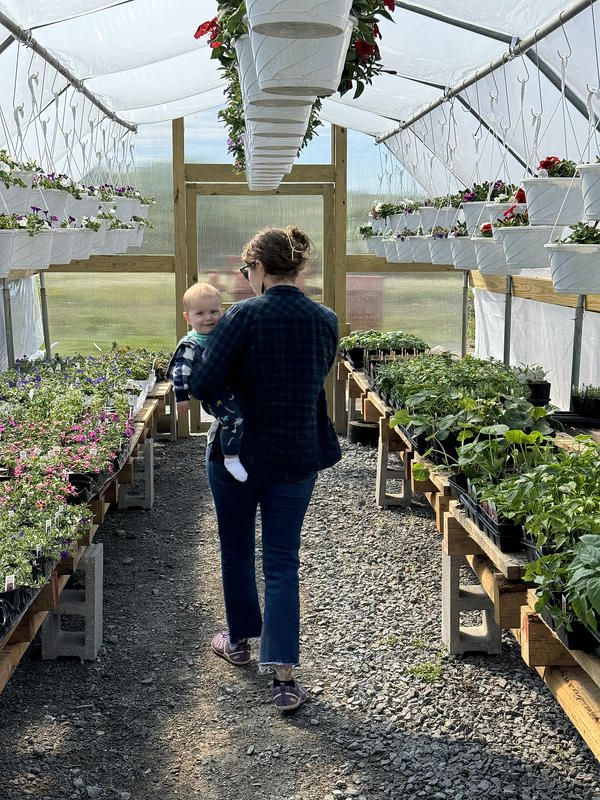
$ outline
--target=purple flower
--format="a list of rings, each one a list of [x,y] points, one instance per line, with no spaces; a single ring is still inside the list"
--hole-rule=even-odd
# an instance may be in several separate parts
[[[58,220],[57,216],[52,215],[54,216],[51,217],[52,221],[58,222]]]
[[[496,181],[493,186],[493,190],[499,190],[503,185],[502,181]]]
[[[475,193],[471,192],[466,192],[463,196],[463,202],[470,202],[475,201],[476,197]]]
[[[37,207],[33,206],[31,208],[33,212],[38,213],[42,210],[41,209]]]
[[[68,550],[63,550],[62,552],[61,550],[60,556],[61,560],[66,560],[69,558],[69,554]]]

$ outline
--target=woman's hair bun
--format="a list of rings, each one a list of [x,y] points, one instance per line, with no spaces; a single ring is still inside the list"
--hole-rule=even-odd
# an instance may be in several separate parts
[[[295,226],[287,226],[286,232],[290,238],[295,252],[298,253],[303,253],[311,249],[312,243],[306,234],[301,231]]]

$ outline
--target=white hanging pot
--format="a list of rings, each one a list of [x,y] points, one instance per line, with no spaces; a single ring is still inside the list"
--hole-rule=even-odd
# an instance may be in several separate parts
[[[421,217],[419,211],[414,211],[410,212],[406,211],[405,214],[405,227],[414,232],[415,232],[421,223]]]
[[[131,218],[133,211],[134,198],[118,197],[115,201],[117,208],[117,218],[121,220],[122,222],[127,223]]]
[[[31,201],[32,189],[28,187],[24,188],[16,186],[11,186],[7,189],[4,184],[0,180],[0,214],[11,214],[26,215],[31,209]]]
[[[48,219],[50,220],[56,216],[56,221],[61,222],[65,216],[65,206],[68,198],[72,196],[68,192],[58,189],[34,189],[31,198],[32,204],[42,209],[42,211],[48,211]]]
[[[267,36],[296,39],[327,38],[343,34],[345,29],[353,0],[247,0],[246,5],[249,25],[253,31]]]
[[[294,160],[297,156],[297,150],[292,148],[293,149],[282,149],[271,152],[267,150],[261,150],[257,149],[251,152],[251,159],[258,158],[262,158],[273,161],[280,160]]]
[[[440,226],[448,230],[455,222],[458,216],[458,210],[451,207],[444,207],[439,209],[427,206],[419,208],[420,222],[425,233],[429,231],[435,226]]]
[[[486,201],[475,201],[471,202],[463,202],[462,207],[468,231],[472,235],[474,235],[479,227],[487,220],[486,214],[484,210],[487,203]]]
[[[276,182],[265,183],[261,183],[249,182],[248,186],[249,186],[250,191],[260,192],[276,190],[279,186],[279,182],[275,181]]]
[[[137,215],[138,216],[145,220],[147,219],[150,208],[150,204],[148,204],[140,203],[140,207],[138,212]]]
[[[104,243],[99,254],[108,255],[126,252],[130,238],[130,231],[127,229],[114,229],[112,230],[107,230]]]
[[[385,219],[381,217],[377,218],[372,218],[372,227],[373,231],[377,232],[385,230],[384,229],[384,227]]]
[[[411,236],[410,240],[413,258],[413,261],[419,263],[431,263],[431,257],[429,247],[429,237],[423,236]]]
[[[576,294],[600,294],[600,244],[546,244],[545,249],[549,252],[551,276],[554,288],[557,293]]]
[[[50,263],[51,254],[55,230],[46,229],[31,237],[27,231],[15,231],[15,235],[11,262],[10,266],[11,270],[36,269],[47,269]]]
[[[357,23],[355,17],[349,17],[344,33],[338,36],[331,37],[325,42],[319,39],[286,39],[262,35],[254,31],[250,35],[257,76],[262,91],[287,96],[328,96],[336,92],[339,85],[352,32]]]
[[[8,229],[2,229],[0,232],[0,277],[5,277],[9,275],[15,232],[16,231]]]
[[[11,172],[11,176],[14,178],[18,178],[25,183],[27,187],[32,188],[34,180],[37,174],[37,171],[18,169],[16,169]]]
[[[131,198],[131,216],[140,216],[141,202],[138,198]]]
[[[485,274],[492,274],[503,275],[518,274],[520,269],[509,268],[507,264],[503,248],[500,242],[492,238],[482,237],[473,237],[472,240],[475,248],[477,267],[480,273]]]
[[[78,199],[70,193],[64,193],[67,195],[63,212],[65,220],[69,220],[69,217],[75,219],[78,224],[80,224],[83,216],[88,214],[83,214],[87,203],[87,197],[84,201],[84,198]]]
[[[600,219],[600,163],[593,163],[589,164],[581,164],[577,166],[581,180],[582,197],[584,218],[587,220],[596,220]]]
[[[394,237],[392,238],[387,238],[383,239],[384,249],[386,260],[391,263],[397,263],[398,261],[397,251],[396,244],[396,238]]]
[[[307,105],[292,107],[284,107],[262,106],[247,104],[244,110],[245,120],[270,124],[290,123],[304,125],[305,129],[308,125],[309,119],[311,112],[311,106]]]
[[[504,213],[514,206],[514,214],[523,214],[527,212],[527,204],[503,203],[486,203],[485,208],[489,216],[489,221],[492,225],[496,221],[504,219]]]
[[[101,200],[96,196],[90,196],[82,198],[84,205],[84,211],[83,216],[90,218],[96,218],[100,210],[100,206]]]
[[[410,238],[406,238],[403,240],[400,238],[396,238],[396,243],[397,263],[409,263],[413,261],[412,249],[411,245]]]
[[[386,254],[383,237],[378,236],[373,238],[375,241],[375,256],[382,258],[386,258]]]
[[[381,237],[370,236],[365,239],[365,243],[368,253],[376,255],[377,248],[377,244],[376,239]]]
[[[534,178],[522,180],[527,199],[528,212],[531,225],[555,225],[566,226],[574,224],[583,219],[583,204],[580,178]]]
[[[548,251],[544,247],[551,239],[553,226],[516,226],[514,227],[503,227],[494,229],[494,237],[503,245],[508,268],[546,268],[550,267]]]
[[[391,228],[395,233],[404,230],[405,224],[406,214],[392,214],[388,219]]]
[[[71,260],[86,260],[90,257],[95,234],[93,230],[85,228],[75,229],[75,239],[71,256]]]
[[[101,226],[98,232],[94,232],[91,255],[99,255],[103,254],[103,250],[108,232],[109,220],[99,220]]]
[[[267,123],[254,123],[253,130],[254,136],[258,138],[274,138],[287,139],[299,137],[303,137],[306,131],[306,125],[301,123],[281,123],[277,124]]]
[[[138,247],[142,245],[144,236],[145,226],[140,226],[134,231],[135,235],[131,237],[131,241],[129,246]]]
[[[450,243],[451,254],[455,269],[462,270],[477,270],[477,263],[475,249],[473,242],[470,237],[464,236],[457,237],[449,235],[448,240]]]
[[[453,264],[449,238],[445,237],[441,238],[433,235],[429,240],[429,247],[432,264]]]
[[[236,40],[235,44],[243,103],[252,105],[297,107],[306,105],[312,106],[317,96],[299,96],[279,95],[262,91],[259,84],[249,35],[245,35]]]
[[[73,249],[76,239],[77,232],[75,229],[63,228],[54,230],[54,235],[50,260],[50,264],[69,264],[73,257],[72,255]]]
[[[117,231],[120,235],[116,238],[117,244],[117,253],[125,253],[132,239],[132,234],[135,235],[135,231],[132,229],[120,229]]]

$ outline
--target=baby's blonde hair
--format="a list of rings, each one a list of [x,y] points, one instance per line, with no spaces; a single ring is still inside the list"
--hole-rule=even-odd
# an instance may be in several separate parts
[[[195,300],[202,297],[215,297],[219,299],[219,303],[221,304],[221,293],[215,287],[210,284],[204,283],[195,283],[184,293],[182,301],[183,307],[186,312],[189,308],[190,304]]]

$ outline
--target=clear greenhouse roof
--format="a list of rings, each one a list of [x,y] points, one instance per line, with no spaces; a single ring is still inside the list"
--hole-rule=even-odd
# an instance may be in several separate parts
[[[600,115],[597,10],[591,5],[529,50],[483,78],[385,142],[421,185],[438,193],[499,175],[516,182],[543,158],[553,154],[564,158],[593,160],[599,151],[596,127],[589,122]],[[205,0],[181,0],[176,4],[155,0],[108,3],[97,0],[0,0],[0,11],[30,34],[122,120],[138,125],[159,122],[192,114],[222,104],[224,84],[206,39],[196,40],[193,35],[199,23],[216,15],[216,3]],[[420,2],[397,2],[393,23],[382,21],[380,50],[385,68],[395,72],[377,77],[360,98],[334,96],[324,101],[322,119],[378,137],[384,135],[541,27],[574,4],[573,0],[459,0],[428,0]],[[0,24],[0,72],[1,146],[22,144],[25,151],[36,153],[52,147],[54,164],[65,158],[74,172],[83,170],[97,153],[122,137],[123,129],[113,122],[107,130],[103,113],[67,83],[66,79],[25,46],[19,46]]]

